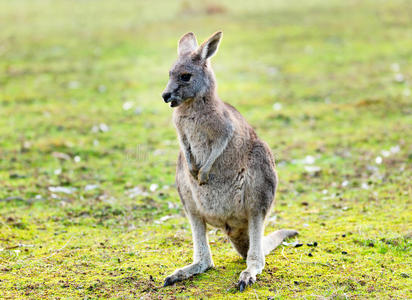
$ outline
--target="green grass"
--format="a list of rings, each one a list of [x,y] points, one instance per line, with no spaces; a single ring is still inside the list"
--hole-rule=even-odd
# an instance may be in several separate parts
[[[412,147],[412,5],[410,1],[219,1],[196,5],[191,1],[66,1],[14,1],[0,0],[0,297],[9,299],[28,298],[120,298],[124,299],[199,298],[254,298],[265,299],[298,298],[355,298],[412,298],[411,245]],[[177,39],[186,31],[194,31],[201,41],[218,29],[225,31],[219,53],[213,59],[221,98],[236,106],[273,150],[277,162],[280,181],[275,207],[267,229],[292,228],[299,230],[302,247],[282,246],[267,257],[265,269],[254,286],[239,294],[234,286],[245,264],[233,250],[222,232],[210,229],[209,237],[216,268],[172,287],[161,288],[164,277],[176,269],[192,262],[191,233],[174,185],[174,176],[178,145],[171,119],[172,110],[159,97],[167,81],[168,70],[175,58]],[[53,191],[53,187],[69,188],[69,194]],[[130,192],[136,186],[146,193],[137,195]],[[311,159],[319,171],[307,170]],[[280,111],[273,108],[275,103],[281,103]],[[317,241],[317,248],[305,245]]]

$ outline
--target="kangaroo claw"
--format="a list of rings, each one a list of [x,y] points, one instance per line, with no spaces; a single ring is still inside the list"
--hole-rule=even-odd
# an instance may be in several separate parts
[[[176,282],[176,280],[172,280],[174,279],[170,276],[165,279],[163,287],[166,287],[172,285]]]
[[[241,281],[238,283],[239,291],[242,292],[245,290],[246,286],[247,285],[245,281]]]

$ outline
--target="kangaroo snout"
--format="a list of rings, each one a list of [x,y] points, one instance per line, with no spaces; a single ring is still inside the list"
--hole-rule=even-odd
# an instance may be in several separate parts
[[[162,98],[163,98],[165,103],[170,103],[170,107],[176,107],[180,105],[182,101],[181,97],[174,92],[175,91],[169,92],[170,88],[166,88],[164,92],[162,94]]]
[[[169,92],[163,92],[162,95],[163,100],[164,98],[165,103],[168,103],[170,101],[171,97],[171,93]]]

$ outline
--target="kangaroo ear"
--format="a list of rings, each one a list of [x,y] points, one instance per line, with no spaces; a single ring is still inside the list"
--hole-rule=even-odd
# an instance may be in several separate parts
[[[180,56],[188,54],[196,50],[198,46],[197,41],[195,35],[191,32],[189,32],[182,36],[178,43],[178,55]]]
[[[219,32],[214,33],[210,38],[200,45],[197,51],[196,50],[196,55],[202,60],[206,60],[212,56],[217,52],[220,41],[223,33],[221,31],[217,31]]]

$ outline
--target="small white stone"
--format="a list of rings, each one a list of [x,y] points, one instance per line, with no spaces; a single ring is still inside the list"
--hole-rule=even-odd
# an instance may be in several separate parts
[[[128,102],[123,103],[122,107],[124,111],[125,110],[130,110],[134,105],[134,103],[130,101],[126,101]]]
[[[156,149],[153,153],[154,156],[161,156],[166,154],[166,151],[162,149]]]
[[[368,183],[364,182],[361,184],[361,188],[366,190],[370,188],[369,187]]]
[[[309,173],[315,173],[320,171],[322,169],[318,166],[305,166],[304,169]]]
[[[142,190],[140,187],[136,186],[136,187],[130,189],[125,192],[127,193],[130,198],[134,198],[138,196],[148,196],[148,193]]]
[[[382,157],[381,156],[377,156],[375,160],[376,164],[381,164],[382,162]]]
[[[398,74],[395,74],[395,81],[399,82],[403,82],[404,80],[404,75],[400,73],[396,73]]]
[[[99,124],[99,127],[100,131],[105,132],[109,131],[109,127],[104,123],[100,123],[102,124]]]
[[[160,218],[161,219],[155,221],[156,224],[160,224],[174,217],[170,215],[166,215],[168,216],[164,216]]]
[[[157,184],[151,184],[149,189],[150,189],[151,192],[154,192],[158,189],[159,185]]]
[[[400,147],[401,146],[397,145],[395,146],[394,146],[390,148],[390,152],[393,154],[398,153],[400,151]]]
[[[381,153],[384,157],[388,157],[391,153],[391,152],[386,150],[382,150]]]
[[[55,187],[52,187],[52,186],[48,188],[50,192],[54,193],[58,193],[71,194],[75,191],[76,191],[76,188],[66,187],[59,186]]]
[[[177,204],[172,202],[168,202],[168,208],[170,209],[174,209],[178,208],[178,205]]]
[[[95,185],[89,184],[91,185],[86,185],[84,189],[86,191],[88,191],[96,189],[100,186],[99,185]]]
[[[305,163],[308,164],[313,164],[315,162],[315,158],[313,156],[309,155],[305,157]]]
[[[99,132],[99,126],[95,125],[94,125],[91,130],[91,132],[95,133]]]
[[[282,104],[278,102],[274,103],[272,107],[274,109],[272,110],[279,111],[282,109]]]

